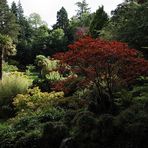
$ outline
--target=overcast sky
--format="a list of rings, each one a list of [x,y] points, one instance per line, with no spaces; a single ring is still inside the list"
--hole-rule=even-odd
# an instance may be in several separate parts
[[[76,7],[75,3],[83,0],[21,0],[22,8],[23,6],[25,16],[30,16],[28,15],[34,12],[38,13],[42,18],[45,21],[51,26],[56,23],[56,17],[57,11],[59,11],[62,6],[65,8],[68,13],[68,16],[69,18],[76,14],[77,5]],[[91,12],[94,12],[99,6],[104,5],[104,8],[107,13],[110,14],[110,11],[115,9],[117,5],[124,1],[122,0],[86,0],[86,1],[89,5],[90,9],[91,7]],[[17,5],[18,1],[19,0],[7,0],[9,5],[14,1],[15,1]]]

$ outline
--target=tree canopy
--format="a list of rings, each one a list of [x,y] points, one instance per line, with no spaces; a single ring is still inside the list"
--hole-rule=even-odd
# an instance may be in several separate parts
[[[12,13],[11,12],[8,5],[6,0],[1,0],[0,3],[0,33],[5,35],[9,35],[13,40],[16,40],[17,38],[17,36],[19,32],[19,25],[17,24],[15,15]]]

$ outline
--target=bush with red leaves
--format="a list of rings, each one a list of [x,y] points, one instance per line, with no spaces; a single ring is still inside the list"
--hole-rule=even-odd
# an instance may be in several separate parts
[[[106,41],[98,39],[94,39],[90,37],[86,37],[77,41],[73,44],[69,45],[70,50],[64,53],[58,53],[53,57],[60,60],[64,63],[70,65],[74,72],[79,76],[83,76],[87,81],[92,83],[96,85],[101,96],[101,91],[104,90],[109,93],[109,94],[111,98],[113,90],[117,85],[126,84],[130,84],[140,76],[148,76],[148,61],[144,59],[139,57],[140,53],[134,49],[130,49],[127,44],[115,41]]]

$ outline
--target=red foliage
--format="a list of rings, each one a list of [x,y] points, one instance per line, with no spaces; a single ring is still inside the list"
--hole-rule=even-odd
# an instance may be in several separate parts
[[[112,89],[113,89],[113,85],[116,80],[116,83],[120,81],[128,83],[132,82],[138,77],[142,75],[143,76],[148,76],[148,61],[144,60],[143,58],[139,58],[140,53],[134,49],[129,49],[128,45],[127,44],[115,41],[106,41],[98,39],[93,39],[90,37],[86,37],[82,39],[69,46],[70,50],[64,53],[59,53],[55,55],[54,56],[54,57],[71,66],[74,71],[79,75],[84,76],[87,81],[95,83],[98,87],[103,86],[104,83],[106,88],[107,86],[108,91]]]
[[[65,95],[69,95],[72,91],[74,91],[75,88],[76,90],[76,85],[77,84],[72,82],[76,82],[75,81],[77,78],[74,76],[71,76],[63,80],[56,82],[53,84],[52,85],[52,90],[57,91],[63,91]],[[74,84],[72,85],[71,86],[72,83]]]

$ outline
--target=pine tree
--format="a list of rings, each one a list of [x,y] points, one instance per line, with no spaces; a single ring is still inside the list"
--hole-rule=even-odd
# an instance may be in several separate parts
[[[89,28],[91,36],[95,38],[99,36],[101,30],[104,26],[108,20],[108,16],[106,12],[104,11],[104,7],[102,6],[103,7],[99,7],[99,8],[94,15],[94,17],[90,25],[90,30]]]
[[[17,5],[17,9],[14,9],[18,11],[16,12],[17,18],[17,22],[19,25],[20,26],[18,38],[18,42],[16,46],[17,50],[17,54],[16,55],[15,60],[19,61],[20,64],[23,64],[28,62],[31,56],[32,49],[31,51],[32,44],[33,32],[33,31],[31,26],[26,18],[25,19],[24,13],[20,0],[19,0]]]
[[[20,0],[19,1],[17,7],[17,21],[20,27],[19,37],[19,41],[24,40],[29,40],[27,39],[31,38],[32,34],[31,36],[32,32],[32,29],[29,23],[26,18],[25,19],[24,13]]]
[[[5,35],[9,35],[13,40],[16,40],[17,38],[18,32],[19,34],[18,30],[19,32],[19,25],[17,24],[15,15],[11,12],[8,5],[6,0],[0,0],[0,33]]]
[[[63,6],[57,13],[57,21],[55,25],[53,25],[53,29],[57,29],[58,28],[63,29],[65,34],[67,33],[67,28],[68,30],[69,24],[68,16],[67,12]]]
[[[15,2],[13,0],[11,7],[11,11],[16,17],[17,19],[17,6]]]
[[[25,19],[24,18],[24,13],[20,0],[18,1],[17,10],[17,15],[19,20]]]
[[[70,43],[71,37],[71,32],[69,24],[68,14],[65,8],[63,6],[57,13],[57,20],[56,24],[53,25],[53,31],[54,29],[56,33],[57,29],[59,31],[63,30],[64,35],[62,48],[67,49],[67,45]]]

